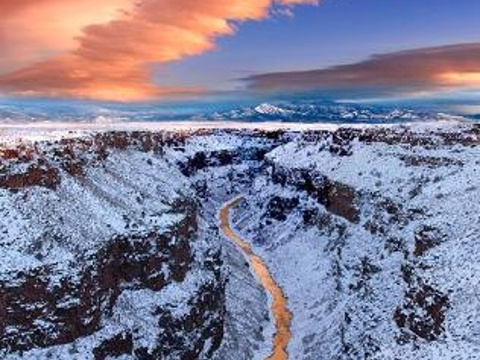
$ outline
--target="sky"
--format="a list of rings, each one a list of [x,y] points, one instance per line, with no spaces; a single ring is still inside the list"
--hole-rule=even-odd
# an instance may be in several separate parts
[[[0,94],[16,97],[43,97],[130,101],[189,96],[203,96],[212,92],[289,93],[311,91],[343,97],[419,96],[449,93],[476,93],[480,87],[480,2],[476,0],[230,0],[48,0],[1,0],[0,8]]]

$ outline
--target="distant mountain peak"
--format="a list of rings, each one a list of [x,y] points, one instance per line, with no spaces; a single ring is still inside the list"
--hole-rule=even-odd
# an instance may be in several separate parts
[[[268,103],[264,103],[259,105],[254,108],[255,112],[266,115],[282,115],[290,113],[292,113],[292,111],[284,109],[278,106]]]
[[[284,103],[278,104],[265,102],[257,105],[236,108],[218,112],[208,115],[197,116],[196,119],[210,119],[222,121],[227,121],[231,120],[240,121],[271,121],[294,122],[303,122],[312,123],[316,122],[339,123],[392,123],[411,122],[441,120],[445,119],[445,115],[426,111],[417,111],[412,109],[400,107],[353,104],[343,104],[324,102],[316,102]]]

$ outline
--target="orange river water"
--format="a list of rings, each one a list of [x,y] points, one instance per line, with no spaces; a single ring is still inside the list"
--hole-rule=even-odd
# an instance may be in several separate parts
[[[265,360],[289,360],[289,355],[287,351],[287,347],[291,338],[291,328],[292,314],[288,308],[288,301],[281,288],[277,283],[271,274],[264,260],[254,252],[250,244],[235,233],[230,224],[230,210],[235,207],[242,201],[241,196],[223,205],[220,211],[219,216],[221,225],[220,226],[224,234],[240,248],[248,259],[255,274],[259,282],[270,295],[272,300],[271,303],[271,309],[275,322],[275,334],[273,340],[273,345],[271,355]]]

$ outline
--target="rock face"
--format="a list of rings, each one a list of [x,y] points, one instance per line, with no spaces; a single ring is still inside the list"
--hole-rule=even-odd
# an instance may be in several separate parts
[[[52,285],[53,269],[47,266],[34,268],[27,272],[19,272],[12,280],[0,282],[2,305],[0,348],[7,348],[12,351],[27,350],[37,347],[41,348],[69,343],[98,331],[104,315],[112,312],[115,303],[122,291],[129,288],[138,287],[159,291],[172,281],[180,282],[184,280],[193,260],[190,244],[195,234],[195,213],[163,233],[150,233],[143,236],[115,237],[104,247],[84,261],[94,266],[82,266],[77,269],[71,263],[69,274],[60,278],[57,284]]]
[[[136,134],[113,133],[96,135],[93,139],[63,140],[57,143],[42,143],[17,151],[6,151],[1,163],[3,167],[0,199],[2,216],[2,257],[7,260],[0,270],[0,349],[3,358],[70,358],[81,355],[83,359],[103,359],[125,356],[141,359],[191,359],[214,352],[220,346],[223,336],[225,292],[220,251],[214,236],[203,225],[197,201],[187,179],[177,169],[169,167],[162,156],[162,147],[176,147],[182,140],[169,134]],[[137,318],[142,311],[146,316],[142,319]],[[158,185],[174,181],[166,187]]]
[[[420,288],[411,288],[406,295],[404,304],[396,309],[394,316],[396,324],[402,329],[408,328],[414,334],[419,337],[429,341],[437,340],[445,331],[445,316],[449,306],[449,298],[427,284]],[[399,338],[399,341],[408,341],[407,338]],[[408,336],[408,333],[403,333]]]
[[[0,257],[5,260],[0,264],[0,356],[5,360],[46,359],[247,360],[268,358],[272,333],[267,297],[250,272],[244,258],[217,231],[217,212],[223,202],[243,193],[245,200],[231,218],[236,228],[261,254],[288,298],[293,317],[290,359],[303,360],[329,359],[358,360],[476,359],[480,352],[478,337],[478,267],[479,209],[480,126],[446,124],[296,132],[281,131],[213,130],[182,132],[108,132],[0,148]]]
[[[20,174],[16,174],[6,175],[0,178],[0,187],[5,189],[14,190],[18,190],[34,186],[41,186],[52,189],[55,189],[59,182],[59,176],[58,171],[52,168],[46,168],[31,166],[25,172]]]
[[[94,360],[104,360],[110,357],[119,357],[123,355],[129,355],[133,354],[133,338],[131,334],[121,333],[111,339],[105,341],[99,346],[93,350]]]
[[[290,358],[303,360],[332,359],[399,359],[414,360],[434,357],[441,359],[475,359],[480,348],[472,342],[479,328],[473,320],[478,303],[473,294],[479,287],[474,257],[478,253],[476,237],[480,230],[477,213],[480,184],[477,176],[479,148],[478,125],[444,127],[342,129],[336,132],[314,131],[299,134],[281,133],[271,139],[274,149],[267,152],[260,164],[233,163],[223,166],[210,158],[200,170],[189,173],[207,199],[243,193],[246,199],[234,216],[234,222],[244,238],[252,240],[258,252],[263,255],[288,297],[293,316],[293,337],[289,348]],[[251,141],[243,139],[243,147]]]
[[[337,182],[331,180],[320,173],[316,173],[312,171],[301,169],[293,169],[273,166],[272,181],[283,186],[288,185],[292,186],[301,191],[304,191],[314,198],[318,203],[324,205],[329,212],[342,217],[352,222],[358,222],[359,211],[355,203],[357,196],[353,187]]]

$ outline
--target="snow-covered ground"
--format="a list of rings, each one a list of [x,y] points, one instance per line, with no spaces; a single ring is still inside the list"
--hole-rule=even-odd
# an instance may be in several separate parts
[[[209,187],[213,194],[221,193],[224,200],[239,193],[246,195],[246,200],[235,216],[237,230],[254,243],[255,251],[265,259],[288,297],[293,316],[293,337],[289,347],[290,358],[310,360],[327,359],[449,359],[474,360],[480,352],[480,331],[476,319],[480,313],[480,304],[478,300],[480,267],[474,259],[479,250],[480,223],[478,197],[480,193],[479,133],[477,127],[466,141],[448,141],[451,134],[468,133],[470,128],[449,124],[423,125],[410,128],[399,127],[392,130],[396,135],[388,141],[379,136],[376,143],[374,127],[373,138],[366,142],[355,137],[342,146],[348,148],[347,155],[339,155],[337,151],[331,151],[332,137],[309,134],[295,134],[266,155],[268,166],[255,174],[248,185],[238,185],[236,176],[248,172],[237,164],[203,170],[195,176],[212,182]],[[298,171],[311,175],[319,184],[326,179],[334,185],[333,194],[344,187],[356,193],[354,198],[331,195],[330,203],[337,201],[351,201],[358,210],[358,219],[347,219],[329,209],[333,205],[324,203],[306,190]],[[272,204],[275,198],[294,200],[291,210],[288,204],[273,213],[284,212],[284,219],[272,218]],[[274,172],[291,178],[284,184],[274,180]],[[315,213],[315,219],[306,220],[307,213]],[[431,140],[424,144],[416,140],[425,138]]]
[[[122,238],[147,236],[152,230],[170,237],[173,250],[183,244],[169,229],[185,222],[194,207],[198,225],[190,240],[194,257],[183,279],[166,284],[160,291],[124,284],[111,312],[102,317],[100,329],[67,344],[8,355],[7,360],[59,358],[94,359],[94,349],[116,334],[133,332],[134,349],[111,358],[138,359],[135,349],[149,349],[156,338],[179,346],[168,359],[181,359],[182,339],[193,343],[203,328],[210,336],[195,357],[222,360],[264,360],[269,354],[273,329],[266,296],[240,254],[218,231],[218,210],[223,203],[243,193],[245,200],[232,217],[237,231],[252,242],[256,252],[263,257],[288,298],[293,317],[292,338],[288,348],[291,360],[425,360],[475,360],[480,353],[479,300],[480,177],[480,127],[474,124],[450,121],[391,126],[370,126],[271,124],[177,124],[76,125],[65,129],[56,124],[42,124],[28,130],[13,126],[1,126],[0,179],[0,251],[4,260],[0,267],[0,278],[13,284],[14,275],[44,266],[56,269],[49,278],[55,286],[70,270],[70,266]],[[160,134],[163,142],[158,148],[151,144],[152,136],[136,135],[131,142],[124,141],[133,130]],[[214,329],[222,328],[222,343],[213,356],[210,352]],[[188,328],[189,317],[199,309],[206,311],[194,332]],[[176,263],[156,269],[164,278],[175,275]],[[167,315],[160,327],[154,309],[162,309]],[[216,308],[210,311],[201,300],[211,298]],[[221,247],[223,264],[213,260]],[[55,143],[64,138],[74,139],[72,143]],[[6,314],[0,297],[0,318]],[[182,263],[182,251],[172,250]],[[173,341],[167,326],[174,328]],[[13,155],[10,148],[22,149]],[[57,169],[54,177],[47,169]],[[212,326],[220,319],[223,326]],[[38,178],[50,174],[54,179]]]
[[[480,269],[474,255],[479,253],[480,222],[478,197],[480,193],[480,152],[478,146],[455,144],[430,147],[403,145],[353,143],[350,156],[338,156],[315,142],[307,146],[301,137],[267,154],[271,164],[287,172],[300,169],[327,177],[329,181],[350,186],[357,194],[356,204],[361,214],[358,222],[351,222],[331,213],[305,193],[291,186],[274,185],[268,176],[259,177],[248,193],[246,205],[237,218],[238,229],[255,242],[260,252],[266,258],[289,298],[294,318],[292,330],[294,335],[289,350],[293,359],[463,359],[477,359],[480,352],[480,328],[475,320],[479,315]],[[298,205],[281,220],[269,219],[269,205],[274,197],[298,200]],[[317,209],[320,222],[312,226],[304,223],[305,209]],[[431,241],[426,251],[420,250],[422,241]],[[406,324],[402,326],[399,314],[407,314]],[[409,267],[412,279],[406,279]]]

